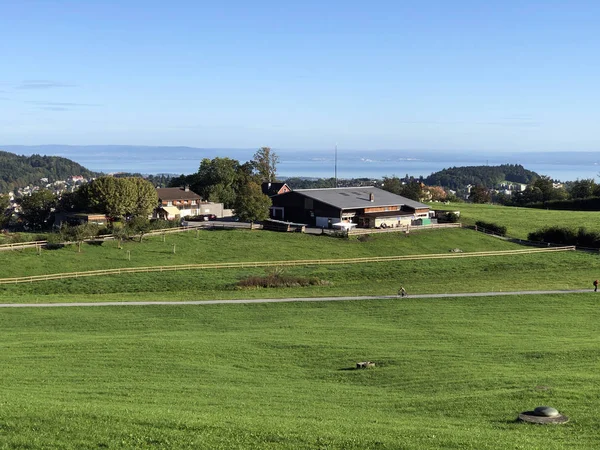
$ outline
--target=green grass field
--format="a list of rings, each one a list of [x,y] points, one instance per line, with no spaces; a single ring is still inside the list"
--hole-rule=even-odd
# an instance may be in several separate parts
[[[401,283],[412,293],[432,293],[587,288],[600,272],[600,258],[598,254],[569,253],[499,256],[482,258],[368,263],[362,264],[294,267],[286,269],[286,274],[316,277],[328,283],[322,286],[269,289],[236,289],[236,283],[245,277],[264,274],[267,269],[216,269],[158,273],[146,273],[82,278],[0,286],[0,302],[42,302],[124,300],[181,300],[308,296],[355,295],[394,295]],[[164,243],[161,237],[151,237],[141,243],[128,242],[123,250],[118,250],[116,242],[109,241],[100,246],[84,245],[81,253],[73,246],[57,250],[44,250],[40,256],[33,249],[0,253],[0,263],[4,277],[110,268],[183,264],[209,262],[286,260],[442,253],[449,254],[449,249],[460,248],[466,252],[515,249],[523,247],[466,229],[427,230],[407,235],[400,233],[380,234],[365,242],[320,236],[240,230],[222,231],[206,231],[167,235]],[[131,252],[131,261],[126,260],[127,250]],[[173,255],[173,243],[177,251]]]
[[[0,309],[0,381],[0,449],[161,448],[256,449],[499,449],[594,449],[600,441],[600,418],[595,411],[600,394],[598,319],[600,297],[590,294],[439,299],[419,299],[242,305]],[[178,300],[395,294],[401,283],[412,293],[463,292],[591,288],[591,281],[600,275],[600,254],[575,252],[286,268],[288,274],[319,277],[328,285],[279,289],[236,289],[237,280],[266,272],[260,268],[130,274],[0,286],[0,303],[93,301]],[[443,253],[457,247],[467,252],[524,248],[465,228],[414,233],[377,235],[367,242],[318,236],[250,231],[202,231],[148,238],[143,243],[128,242],[121,251],[114,242],[55,250],[0,252],[1,277],[114,268],[213,262],[282,260]],[[542,405],[553,406],[572,419],[566,426],[540,426],[514,423],[518,413]],[[357,361],[373,360],[378,366],[368,370],[352,370]]]
[[[575,227],[584,227],[590,230],[600,231],[600,212],[576,211],[558,211],[528,208],[509,207],[498,205],[462,203],[456,203],[448,205],[430,203],[432,209],[460,211],[460,222],[469,225],[475,225],[476,221],[492,222],[507,227],[507,235],[523,239],[527,238],[528,233],[535,231],[546,226]]]
[[[594,449],[600,440],[600,416],[596,413],[600,394],[600,338],[597,332],[600,316],[597,297],[593,294],[507,297],[441,300],[387,300],[358,302],[152,307],[119,307],[1,310],[0,375],[2,386],[0,405],[0,448],[61,449],[97,448],[318,449],[436,449],[440,448],[473,449]],[[542,405],[551,405],[572,419],[564,426],[542,426],[514,423],[518,413]],[[375,369],[351,370],[357,361],[376,361]]]

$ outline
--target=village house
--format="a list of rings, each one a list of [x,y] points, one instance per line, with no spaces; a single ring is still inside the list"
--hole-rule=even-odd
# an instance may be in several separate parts
[[[281,194],[291,191],[291,189],[286,183],[280,182],[263,182],[261,186],[262,192],[266,195],[270,197]]]
[[[431,223],[431,214],[429,206],[375,187],[359,187],[294,190],[272,197],[272,206],[269,211],[271,219],[300,223],[323,228],[346,227],[352,224],[362,228],[376,228],[397,227],[411,225],[426,225]]]
[[[197,216],[205,214],[212,214],[219,218],[223,217],[223,203],[204,202],[201,196],[190,190],[188,186],[183,187],[165,188],[156,188],[159,199],[159,204],[153,214],[153,218],[158,218],[172,220],[192,216]]]

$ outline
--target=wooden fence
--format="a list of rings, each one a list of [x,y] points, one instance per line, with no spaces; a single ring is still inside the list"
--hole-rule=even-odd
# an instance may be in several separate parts
[[[390,228],[386,228],[374,229],[356,228],[349,230],[348,235],[351,236],[355,235],[374,234],[382,233],[399,232],[409,233],[415,231],[425,230],[430,229],[453,228],[459,228],[462,226],[461,223],[447,223],[443,224],[439,224],[421,225],[415,226],[409,225]]]
[[[550,252],[575,251],[574,246],[566,247],[534,248],[498,251],[432,254],[388,256],[334,259],[300,260],[267,261],[249,262],[212,263],[165,266],[136,267],[113,269],[107,269],[77,272],[61,273],[9,278],[0,278],[0,284],[13,284],[62,279],[81,278],[95,276],[115,275],[131,273],[158,272],[189,270],[242,268],[269,267],[280,267],[322,265],[355,264],[415,260],[460,258],[475,257],[519,255]]]

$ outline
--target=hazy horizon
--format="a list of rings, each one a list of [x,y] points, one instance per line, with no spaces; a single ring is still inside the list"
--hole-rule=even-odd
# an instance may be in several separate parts
[[[479,152],[475,154],[468,152],[449,152],[410,150],[351,150],[338,148],[337,157],[338,178],[381,178],[385,176],[427,176],[442,169],[455,166],[519,164],[530,170],[563,181],[597,177],[600,167],[600,152]],[[92,171],[108,173],[125,172],[136,172],[144,174],[166,173],[175,175],[195,173],[202,158],[229,157],[244,162],[252,159],[256,148],[200,148],[184,146],[152,146],[106,145],[72,146],[49,144],[40,146],[0,146],[1,150],[28,156],[34,153],[65,157],[77,162]],[[335,152],[332,148],[325,150],[288,150],[274,149],[279,156],[278,174],[283,177],[297,176],[326,178],[333,177],[335,172]]]

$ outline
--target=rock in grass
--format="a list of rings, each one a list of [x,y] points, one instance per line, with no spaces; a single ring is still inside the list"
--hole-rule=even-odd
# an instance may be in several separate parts
[[[359,362],[356,364],[356,368],[359,369],[363,369],[375,367],[375,363],[369,361],[365,361],[363,362]]]

